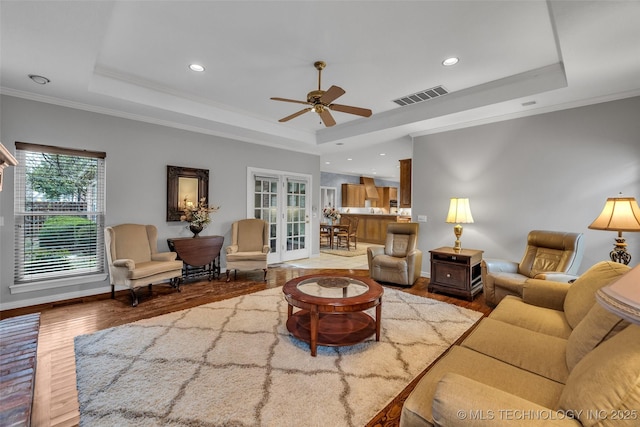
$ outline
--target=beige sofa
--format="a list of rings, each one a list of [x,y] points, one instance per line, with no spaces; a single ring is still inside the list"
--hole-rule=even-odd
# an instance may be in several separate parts
[[[523,297],[506,296],[491,314],[481,322],[461,344],[452,347],[422,378],[403,404],[400,427],[429,426],[491,426],[502,425],[525,426],[640,426],[640,326],[632,325],[607,311],[595,302],[595,291],[627,272],[630,267],[612,262],[602,262],[593,266],[572,284],[532,279],[524,286]]]

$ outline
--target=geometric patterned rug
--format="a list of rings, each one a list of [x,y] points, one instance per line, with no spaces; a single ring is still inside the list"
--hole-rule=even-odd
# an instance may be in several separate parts
[[[346,347],[318,347],[317,357],[311,357],[308,344],[291,337],[286,328],[287,306],[280,287],[200,306],[76,337],[75,343],[77,382],[81,426],[340,426],[362,426],[375,416],[411,381],[481,317],[481,313],[389,288],[384,288],[380,342],[373,337],[362,343]]]

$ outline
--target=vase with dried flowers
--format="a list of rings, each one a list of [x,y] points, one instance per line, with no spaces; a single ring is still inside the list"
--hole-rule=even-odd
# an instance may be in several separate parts
[[[202,197],[196,207],[193,203],[188,201],[187,198],[184,199],[182,208],[183,214],[179,219],[182,221],[188,222],[188,227],[194,235],[193,238],[198,237],[198,235],[211,221],[210,214],[218,211],[220,207],[219,206],[211,207],[206,204],[206,198]]]
[[[334,221],[338,221],[341,217],[340,213],[337,209],[330,206],[323,208],[323,216],[327,219],[329,224],[333,224]]]

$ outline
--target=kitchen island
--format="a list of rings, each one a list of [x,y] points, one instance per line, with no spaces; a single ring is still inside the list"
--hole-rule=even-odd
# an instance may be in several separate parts
[[[386,240],[386,235],[387,225],[391,222],[410,222],[412,218],[396,214],[380,214],[350,213],[341,213],[342,217],[354,218],[357,217],[359,221],[357,232],[357,236],[358,242],[363,242],[384,245]]]

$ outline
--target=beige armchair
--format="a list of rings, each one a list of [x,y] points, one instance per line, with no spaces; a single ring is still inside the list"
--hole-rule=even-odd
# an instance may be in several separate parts
[[[488,305],[493,306],[497,305],[505,296],[510,295],[521,297],[524,284],[531,278],[561,282],[569,282],[578,278],[577,273],[584,253],[583,234],[540,230],[533,230],[528,234],[527,245],[524,255],[520,263],[496,259],[484,259],[481,264],[481,270],[485,299]]]
[[[388,223],[385,247],[371,246],[367,248],[368,264],[371,278],[378,281],[411,286],[419,278],[422,264],[422,252],[417,247],[419,223]]]
[[[131,290],[132,306],[138,306],[137,288],[148,285],[150,292],[152,284],[168,280],[170,285],[180,291],[180,283],[182,275],[183,261],[176,260],[177,254],[173,252],[157,253],[157,229],[154,225],[124,224],[105,228],[104,235],[111,287],[111,299],[115,298],[115,286],[124,286]]]
[[[259,219],[245,219],[232,223],[232,244],[226,248],[226,269],[227,281],[230,280],[230,271],[234,269],[234,280],[237,276],[237,270],[243,270],[245,271],[262,269],[264,272],[264,276],[263,280],[266,280],[268,270],[267,261],[267,256],[270,251],[269,240],[269,226],[266,221]]]

